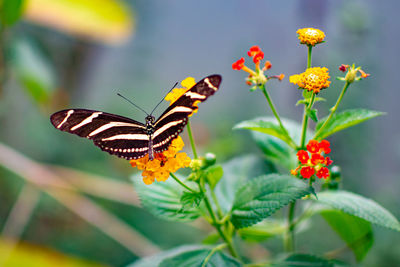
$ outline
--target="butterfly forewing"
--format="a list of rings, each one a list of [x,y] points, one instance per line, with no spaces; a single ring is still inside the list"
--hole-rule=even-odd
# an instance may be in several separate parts
[[[174,139],[178,137],[187,123],[188,116],[198,109],[196,103],[204,101],[218,90],[221,80],[221,75],[212,75],[201,80],[169,106],[165,112],[159,117],[153,125],[146,125],[131,119],[116,115],[99,111],[80,109],[72,109],[64,110],[54,113],[51,117],[51,121],[55,128],[93,140],[94,144],[109,153],[125,159],[135,159],[143,157],[149,153],[149,149],[153,149],[156,154],[166,150]]]
[[[187,123],[188,117],[191,114],[198,108],[196,103],[205,101],[210,96],[214,94],[218,89],[221,82],[221,75],[212,75],[203,79],[197,83],[189,90],[169,106],[165,112],[158,118],[155,124],[156,129],[152,136],[153,140],[153,147],[155,152],[158,153],[167,149],[171,143],[183,130]]]

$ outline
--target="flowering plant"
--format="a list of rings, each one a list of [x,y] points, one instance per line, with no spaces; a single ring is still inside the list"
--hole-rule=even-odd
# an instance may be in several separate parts
[[[304,105],[301,123],[281,118],[271,98],[266,86],[271,79],[281,81],[286,75],[266,75],[273,65],[268,61],[262,64],[264,53],[258,46],[251,47],[247,54],[255,65],[254,69],[246,66],[244,56],[232,64],[233,69],[247,72],[246,84],[252,87],[250,91],[261,90],[273,115],[240,122],[233,128],[250,130],[253,138],[263,151],[263,158],[252,156],[242,156],[222,164],[217,163],[215,154],[207,153],[204,157],[198,156],[189,121],[187,129],[194,159],[178,151],[183,148],[182,139],[176,139],[168,151],[155,156],[155,160],[142,159],[131,161],[132,165],[143,171],[144,183],[135,177],[134,182],[144,207],[157,216],[172,221],[192,221],[202,216],[213,229],[200,245],[184,246],[137,262],[133,266],[246,266],[334,266],[341,257],[340,252],[347,250],[352,251],[357,262],[362,261],[373,244],[372,223],[400,232],[400,223],[391,213],[371,199],[341,189],[342,178],[339,167],[333,164],[335,157],[335,146],[327,140],[334,134],[384,113],[365,109],[353,109],[337,112],[340,103],[351,84],[370,76],[359,67],[342,64],[338,70],[346,74],[338,79],[344,86],[327,117],[319,118],[313,104],[324,99],[320,95],[332,87],[331,72],[325,67],[312,67],[311,62],[313,48],[324,42],[325,34],[319,29],[306,28],[296,31],[301,44],[307,46],[308,56],[306,68],[302,73],[291,75],[288,80],[302,91],[302,97],[296,105]],[[298,233],[306,230],[315,214],[320,214],[346,244],[345,249],[329,251],[322,255],[309,255],[299,253],[295,238]],[[261,242],[273,237],[281,238],[285,254],[278,257],[267,252],[255,258],[245,246],[249,240]],[[195,83],[191,78],[182,83],[184,88],[175,89],[165,98],[173,102]],[[174,174],[177,170],[189,166],[191,171],[185,175]],[[263,163],[265,158],[269,161],[269,170]],[[309,126],[310,120],[316,123],[312,130]]]

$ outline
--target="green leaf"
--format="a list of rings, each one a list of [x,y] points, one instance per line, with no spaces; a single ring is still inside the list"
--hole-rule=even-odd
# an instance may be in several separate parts
[[[259,119],[255,119],[246,121],[243,121],[237,124],[232,128],[235,129],[247,129],[249,130],[261,132],[269,135],[274,136],[286,142],[290,142],[286,135],[277,122],[274,121],[264,120],[260,118]]]
[[[185,207],[183,210],[181,201],[183,194],[182,186],[177,183],[174,179],[170,178],[164,182],[154,182],[153,184],[149,185],[144,184],[140,175],[134,175],[132,178],[135,188],[141,200],[143,207],[145,208],[153,214],[163,219],[174,221],[191,221],[199,217],[200,215],[198,208],[194,207]],[[184,180],[182,177],[178,177],[186,183],[184,184],[189,184],[189,182]]]
[[[306,109],[306,113],[309,118],[311,118],[314,122],[318,122],[317,114],[317,110],[315,109]]]
[[[18,78],[26,90],[33,98],[36,102],[41,103],[46,102],[49,98],[51,94],[56,88],[56,76],[54,68],[49,60],[41,50],[36,46],[34,42],[24,38],[21,38],[16,40],[11,50],[10,62]]]
[[[391,213],[374,201],[370,199],[364,197],[350,192],[344,191],[325,191],[318,194],[318,200],[314,200],[318,203],[327,205],[337,210],[339,210],[347,214],[352,215],[365,220],[371,223],[388,228],[394,230],[400,231],[400,223]]]
[[[300,99],[302,100],[298,100],[296,103],[296,107],[297,106],[301,104],[308,105],[311,99]],[[326,101],[326,99],[321,97],[315,97],[314,102],[325,101]]]
[[[267,160],[271,162],[276,165],[284,167],[286,170],[290,170],[296,168],[297,163],[297,159],[296,154],[293,149],[281,140],[275,137],[258,132],[252,132],[252,136],[258,146],[259,146]]]
[[[337,132],[358,124],[360,123],[378,116],[384,115],[386,113],[382,112],[364,109],[353,109],[351,110],[347,110],[340,113],[334,114],[328,123],[323,129],[316,137],[316,139],[321,140]],[[327,117],[321,119],[316,126],[316,131],[318,131],[324,123],[326,121]]]
[[[223,169],[221,165],[214,165],[212,166],[211,166],[205,170],[205,175],[208,183],[213,190],[223,175]]]
[[[245,184],[237,191],[232,209],[231,221],[236,228],[241,228],[249,226],[261,221],[269,216],[279,209],[293,201],[311,193],[309,186],[300,180],[288,175],[270,174],[253,179]]]
[[[346,214],[340,211],[332,210],[324,210],[320,212],[322,216],[328,223],[338,234],[346,243],[353,252],[358,262],[360,261],[365,257],[369,250],[372,246],[374,241],[372,228],[370,223],[364,220],[354,216]]]
[[[243,265],[235,259],[222,252],[217,248],[207,247],[200,248],[184,251],[176,255],[165,259],[160,263],[159,267],[181,266],[182,267],[209,267],[220,266],[222,267],[227,266],[238,267]]]
[[[265,164],[260,158],[253,155],[244,155],[246,156],[237,157],[227,162],[222,164],[224,172],[223,177],[220,181],[216,186],[214,191],[216,195],[222,210],[226,213],[231,210],[235,196],[236,192],[242,184],[246,183],[249,178],[252,177],[258,176],[266,172]]]
[[[287,257],[283,260],[272,263],[271,266],[278,267],[302,267],[306,266],[319,267],[332,267],[334,266],[334,262],[317,256],[304,254],[292,254]]]
[[[260,242],[268,239],[275,236],[279,236],[284,234],[288,225],[283,220],[279,220],[268,218],[252,226],[239,229],[238,233],[244,240],[249,241]]]
[[[181,201],[182,206],[181,210],[178,212],[182,212],[185,210],[199,207],[199,206],[201,202],[204,197],[205,196],[201,193],[200,192],[196,193],[185,191],[184,191],[181,197],[180,203]]]
[[[242,228],[238,230],[238,232],[242,239],[251,242],[259,242],[264,241],[273,237],[283,237],[283,235],[287,230],[287,222],[282,219],[275,219],[270,217],[258,223],[249,227]],[[306,231],[310,228],[310,224],[308,220],[304,220],[299,222],[296,226],[295,231],[296,234]]]
[[[294,169],[297,165],[297,159],[295,151],[283,141],[277,137],[257,131],[252,131],[251,133],[257,144],[261,149],[268,160],[275,164],[279,165],[289,170]],[[287,130],[290,136],[295,142],[299,143],[301,136],[301,125],[294,121],[287,119],[282,119],[283,124]],[[275,117],[259,117],[261,118],[256,118],[250,121],[259,122],[257,121],[271,122],[275,123],[276,121]],[[315,134],[309,129],[307,135],[307,140],[311,138]]]
[[[318,102],[321,101],[326,102],[326,99],[321,97],[315,97],[314,102]]]
[[[2,0],[0,3],[0,19],[1,23],[5,26],[10,26],[19,20],[23,12],[25,0]]]
[[[159,266],[162,261],[167,258],[173,257],[187,251],[196,250],[197,250],[201,249],[205,247],[204,245],[185,245],[167,250],[148,257],[142,258],[127,266],[130,267],[150,267]]]
[[[219,236],[218,232],[213,232],[211,233],[207,236],[207,237],[203,239],[201,243],[205,245],[212,245],[216,244],[219,240],[220,238],[220,234]]]

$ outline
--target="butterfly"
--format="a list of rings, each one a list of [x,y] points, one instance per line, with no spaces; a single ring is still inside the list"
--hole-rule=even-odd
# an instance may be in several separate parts
[[[164,111],[157,120],[149,113],[145,119],[145,124],[126,117],[99,111],[84,109],[68,109],[59,111],[51,115],[50,120],[53,125],[56,129],[70,133],[93,140],[94,145],[98,146],[100,149],[109,153],[128,160],[142,158],[148,154],[150,160],[154,160],[154,154],[167,150],[171,143],[183,130],[188,121],[188,116],[198,109],[197,103],[204,101],[218,90],[222,79],[221,75],[211,75],[201,80],[181,96]]]

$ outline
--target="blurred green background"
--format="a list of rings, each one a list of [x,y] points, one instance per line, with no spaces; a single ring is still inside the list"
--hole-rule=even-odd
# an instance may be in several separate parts
[[[320,117],[327,114],[339,94],[342,83],[335,80],[340,64],[359,64],[372,77],[351,86],[339,109],[366,108],[387,112],[384,116],[339,133],[330,139],[334,162],[342,167],[344,188],[374,199],[399,218],[400,150],[398,73],[400,22],[397,13],[400,3],[394,0],[384,2],[355,0],[219,1],[195,1],[173,0],[169,1],[65,0],[3,0],[1,4],[0,61],[0,231],[0,260],[8,259],[4,266],[84,266],[124,266],[143,256],[182,244],[200,242],[208,230],[201,222],[186,224],[161,221],[142,209],[129,179],[133,171],[128,162],[102,152],[88,141],[55,130],[49,121],[50,114],[64,108],[88,108],[122,115],[144,122],[144,114],[116,96],[119,91],[149,112],[174,83],[190,76],[200,79],[212,73],[222,74],[223,80],[220,92],[201,105],[200,112],[192,118],[195,138],[202,152],[211,151],[217,154],[219,163],[247,152],[262,156],[248,133],[231,131],[232,126],[242,120],[271,113],[259,91],[250,93],[244,81],[245,74],[231,70],[231,64],[244,55],[250,46],[259,45],[273,65],[270,74],[286,73],[286,78],[280,83],[271,81],[268,88],[281,115],[294,120],[301,120],[302,107],[294,105],[301,94],[288,80],[289,76],[303,71],[306,63],[306,48],[298,44],[296,29],[306,27],[319,28],[326,33],[326,42],[313,49],[313,66],[328,66],[333,82],[332,86],[320,94],[329,101],[317,103]],[[377,228],[374,246],[364,262],[364,266],[393,266],[400,262],[400,236],[396,233]],[[299,237],[299,247],[306,252],[321,253],[342,244],[325,223],[316,223],[312,229]],[[254,248],[255,253],[276,253],[281,251],[280,243],[273,241]],[[155,113],[160,114],[168,104],[164,103]],[[249,244],[248,251],[256,245]]]

